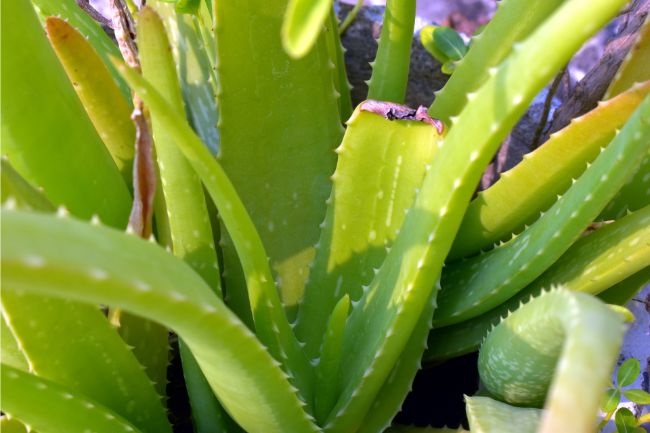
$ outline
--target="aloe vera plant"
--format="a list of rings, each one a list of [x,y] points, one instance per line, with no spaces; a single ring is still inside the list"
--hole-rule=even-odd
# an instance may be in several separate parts
[[[353,109],[331,0],[151,1],[144,8],[123,0],[108,0],[115,45],[91,17],[88,1],[16,0],[2,2],[2,394],[3,429],[63,432],[171,432],[165,389],[169,352],[168,331],[176,334],[196,432],[424,432],[433,430],[391,425],[423,361],[440,361],[481,347],[478,370],[486,393],[465,399],[471,432],[596,432],[598,407],[620,347],[626,315],[619,305],[648,280],[650,263],[650,72],[647,68],[648,25],[600,105],[553,136],[493,186],[472,198],[481,175],[500,145],[535,96],[569,60],[578,48],[622,9],[625,0],[503,0],[493,20],[477,35],[430,107],[404,107],[416,0],[389,1],[366,100]],[[597,231],[584,234],[596,220]]]

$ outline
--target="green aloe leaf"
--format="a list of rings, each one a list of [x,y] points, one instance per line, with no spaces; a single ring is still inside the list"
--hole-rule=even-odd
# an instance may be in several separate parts
[[[631,385],[636,380],[640,373],[640,363],[638,359],[634,358],[631,358],[627,360],[619,367],[617,375],[617,385],[620,387],[625,387]]]
[[[191,266],[218,295],[222,297],[219,268],[213,236],[202,186],[199,178],[174,142],[160,126],[160,119],[152,112],[152,124],[159,172],[166,205],[166,213],[169,223],[173,253]],[[184,110],[181,91],[171,50],[162,21],[155,11],[149,7],[144,7],[139,13],[137,23],[138,45],[143,76],[151,82],[180,116],[184,115]],[[222,430],[226,428],[224,421],[226,416],[211,390],[207,382],[184,342],[179,342],[184,375],[193,412],[193,420],[198,432],[208,432],[214,426],[220,426]]]
[[[345,136],[337,152],[339,156],[336,171],[332,177],[334,186],[330,197],[315,258],[299,312],[295,330],[299,338],[305,342],[305,351],[310,358],[317,358],[328,318],[337,301],[348,293],[354,302],[359,299],[387,254],[386,248],[392,244],[405,218],[405,212],[412,204],[427,168],[436,151],[440,138],[435,128],[426,123],[414,121],[390,121],[379,115],[364,110],[359,106],[348,123]],[[359,180],[358,173],[365,173]]]
[[[471,432],[474,433],[536,433],[542,416],[540,409],[515,407],[502,402],[497,401],[487,397],[477,397],[465,397],[466,409]]]
[[[650,91],[650,82],[635,87],[613,99],[600,103],[598,107],[583,116],[572,121],[570,125],[554,135],[538,149],[524,156],[524,160],[511,170],[501,174],[499,181],[489,188],[483,191],[470,203],[449,256],[450,260],[466,257],[483,250],[491,249],[495,242],[508,240],[512,234],[520,232],[526,224],[531,224],[538,218],[541,211],[546,211],[556,200],[556,196],[565,192],[571,185],[572,178],[577,178],[598,155],[602,147],[607,145]]]
[[[128,190],[114,162],[91,123],[43,32],[32,6],[27,0],[2,2],[2,138],[3,150],[16,170],[27,180],[37,187],[42,187],[47,198],[55,205],[63,204],[74,214],[85,219],[97,213],[104,222],[117,227],[125,227],[131,205]]]
[[[127,420],[98,403],[81,394],[76,393],[54,382],[39,378],[33,375],[2,364],[0,370],[3,399],[1,405],[2,411],[19,419],[36,431],[45,431],[55,433],[63,433],[89,431],[100,433],[136,433],[142,431],[153,432],[157,430],[139,430]]]
[[[20,208],[37,210],[51,212],[55,211],[55,207],[44,197],[43,193],[35,188],[30,184],[13,168],[8,160],[4,156],[1,160],[1,170],[0,168],[2,203],[4,203],[11,199],[15,201],[15,205]]]
[[[280,290],[281,298],[290,316],[294,315],[303,290],[319,233],[318,225],[325,215],[325,201],[331,189],[329,178],[334,169],[336,159],[333,150],[340,142],[342,135],[334,78],[325,36],[322,32],[312,50],[299,60],[290,58],[282,48],[280,32],[286,1],[254,0],[246,3],[225,1],[216,2],[216,36],[218,43],[220,162],[235,187],[254,223],[263,243]],[[241,317],[246,317],[245,307],[248,303],[238,260],[233,247],[230,231],[223,239],[224,265],[231,306]]]
[[[643,101],[614,140],[560,199],[529,228],[509,242],[485,254],[453,266],[443,276],[440,303],[434,319],[434,326],[440,327],[456,323],[483,313],[507,300],[540,275],[562,255],[598,215],[627,179],[629,175],[640,163],[640,158],[647,153],[650,146],[650,95]]]
[[[257,335],[268,348],[270,352],[283,366],[293,379],[293,383],[299,388],[306,402],[311,402],[310,393],[312,372],[284,312],[269,266],[268,259],[260,237],[234,187],[222,168],[176,110],[168,104],[162,96],[136,72],[120,63],[118,69],[128,82],[160,120],[161,128],[179,147],[202,181],[217,207],[224,225],[229,231],[243,267]]]
[[[198,16],[176,13],[172,6],[158,2],[151,5],[164,21],[168,36],[170,41],[183,94],[183,99],[188,118],[193,128],[214,154],[218,153],[219,137],[217,129],[218,113],[216,102],[216,92],[217,84],[214,72],[214,57],[216,53],[216,48],[211,13],[207,9],[207,2],[200,8]]]
[[[5,433],[29,433],[26,426],[15,418],[11,418],[4,414],[0,419],[0,430]]]
[[[325,427],[329,431],[349,431],[354,429],[369,409],[381,385],[387,377],[414,330],[424,308],[434,292],[434,286],[468,203],[481,174],[501,141],[523,113],[535,95],[591,34],[617,12],[623,2],[570,0],[522,44],[514,49],[513,55],[488,80],[456,121],[456,126],[451,129],[425,177],[420,191],[383,265],[350,315],[344,341],[344,362],[351,367],[341,376],[342,393]],[[591,6],[592,16],[581,19],[580,9]],[[517,79],[527,70],[527,80]],[[494,104],[499,104],[500,110],[493,110]]]
[[[161,400],[147,374],[154,380],[165,380],[164,371],[161,379],[149,370],[146,372],[98,307],[45,296],[17,293],[6,289],[1,297],[3,322],[8,332],[2,336],[2,353],[8,352],[10,365],[27,364],[29,371],[45,379],[53,380],[93,399],[124,417],[132,419],[135,425],[144,430],[171,432]],[[19,201],[34,211],[52,213],[52,207],[50,203],[31,199]],[[38,197],[38,191],[26,188],[22,190],[24,197]],[[143,364],[151,369],[152,365],[167,365],[166,353],[162,362]],[[18,201],[6,202],[7,207],[15,207],[19,205]],[[16,348],[23,359],[17,359]],[[159,392],[164,392],[164,387],[158,387]],[[167,331],[163,327],[166,343]],[[6,186],[3,179],[2,190]]]
[[[283,22],[282,29],[282,40],[284,48],[291,57],[296,58],[300,58],[306,55],[315,44],[322,31],[333,4],[332,0],[289,0]]]
[[[330,59],[335,68],[334,81],[335,89],[340,95],[338,99],[339,110],[341,122],[346,122],[352,114],[351,90],[351,86],[348,80],[344,56],[344,49],[342,45],[340,35],[338,30],[339,26],[337,17],[333,8],[331,9],[325,30],[326,32],[327,45]]]
[[[415,0],[387,0],[382,29],[377,52],[375,59],[371,64],[373,71],[368,84],[368,99],[372,99],[400,103],[404,101],[408,79],[411,47],[413,36],[415,13]]]
[[[555,433],[561,431],[569,431],[577,433],[592,433],[596,425],[596,416],[601,403],[602,390],[606,387],[619,352],[625,330],[621,316],[606,305],[590,295],[560,289],[544,293],[516,311],[492,330],[481,347],[478,364],[481,382],[490,394],[510,404],[521,406],[544,406],[544,414],[537,433]]]
[[[225,408],[247,432],[318,432],[317,428],[309,419],[287,377],[265,348],[190,267],[152,243],[105,227],[93,226],[76,221],[14,211],[3,211],[2,238],[3,289],[17,293],[48,295],[87,303],[109,305],[169,326],[186,342]]]
[[[429,348],[424,356],[426,360],[444,359],[476,350],[489,330],[500,322],[502,318],[518,308],[532,297],[540,294],[542,290],[561,285],[571,290],[580,291],[595,294],[611,290],[612,299],[604,300],[609,303],[624,304],[630,293],[637,292],[647,279],[637,276],[650,266],[650,205],[611,224],[606,225],[575,242],[552,266],[525,288],[502,304],[487,312],[469,320],[463,321],[457,324],[436,329],[429,336]],[[616,287],[623,282],[631,287]]]
[[[452,118],[459,115],[475,92],[489,79],[491,69],[497,66],[511,53],[513,48],[534,32],[565,0],[533,0],[529,1],[513,0],[500,1],[497,11],[486,27],[480,34],[473,37],[470,48],[442,90],[438,91],[429,111],[432,117],[440,119],[448,125],[452,124]]]

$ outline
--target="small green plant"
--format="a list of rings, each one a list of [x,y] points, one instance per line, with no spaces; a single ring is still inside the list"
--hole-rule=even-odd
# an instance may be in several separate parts
[[[637,419],[628,408],[618,408],[622,395],[631,402],[641,405],[646,405],[650,404],[650,394],[641,389],[623,389],[633,384],[640,375],[640,364],[638,360],[634,358],[629,358],[618,369],[616,381],[606,392],[602,410],[605,414],[600,426],[602,428],[616,413],[615,422],[618,433],[626,433],[631,431],[635,433],[645,430],[639,427],[648,421],[647,416]]]
[[[624,315],[592,295],[620,305],[650,278],[650,70],[643,67],[648,30],[611,85],[607,100],[557,133],[491,188],[473,197],[479,178],[502,142],[533,99],[589,37],[620,11],[625,0],[504,0],[494,18],[474,40],[429,109],[404,107],[416,1],[389,0],[369,87],[369,98],[353,110],[332,0],[154,1],[139,10],[131,1],[110,0],[110,21],[117,44],[72,0],[2,1],[2,343],[2,427],[47,432],[172,432],[167,415],[166,372],[169,360],[169,331],[176,333],[196,432],[290,432],[365,433],[418,430],[391,425],[423,360],[443,360],[481,347],[479,376],[490,395],[466,398],[472,433],[595,431],[600,394],[606,387],[624,334]],[[594,220],[602,227],[585,237]]]
[[[421,43],[428,52],[437,60],[442,64],[442,72],[449,75],[454,71],[456,63],[460,61],[467,53],[468,47],[458,33],[449,27],[427,26],[421,29],[420,36]]]

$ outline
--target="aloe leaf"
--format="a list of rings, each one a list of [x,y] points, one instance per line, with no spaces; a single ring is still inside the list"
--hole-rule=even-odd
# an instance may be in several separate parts
[[[512,311],[516,310],[522,303],[539,294],[544,289],[561,285],[570,290],[585,292],[596,295],[626,280],[650,265],[650,206],[611,224],[606,225],[575,242],[555,263],[533,282],[514,296],[495,308],[474,318],[450,326],[434,329],[429,336],[429,347],[424,356],[425,361],[438,360],[461,355],[476,350],[490,329],[497,324]],[[635,292],[640,287],[638,282]]]
[[[76,0],[30,0],[36,6],[41,18],[56,16],[67,21],[73,27],[83,34],[88,40],[102,60],[109,68],[113,77],[124,96],[128,98],[129,94],[127,86],[109,61],[109,56],[119,56],[119,50],[116,43],[109,37],[101,26],[91,17],[87,14],[77,5]]]
[[[540,211],[546,211],[556,200],[556,195],[564,193],[571,185],[571,179],[580,176],[586,168],[587,164],[597,157],[601,147],[606,146],[614,136],[616,130],[622,127],[627,119],[650,91],[650,82],[635,87],[613,99],[600,103],[598,107],[585,115],[572,121],[570,125],[552,136],[547,142],[536,150],[525,156],[523,161],[511,170],[502,174],[498,182],[478,195],[469,205],[448,259],[466,257],[483,249],[490,249],[495,242],[508,240],[512,233],[517,233],[537,219]]]
[[[483,171],[503,138],[525,111],[527,104],[581,44],[614,14],[624,2],[572,0],[567,3],[522,44],[515,47],[513,54],[478,91],[473,104],[466,106],[447,136],[424,179],[422,187],[382,267],[350,315],[344,340],[344,362],[351,367],[341,376],[342,393],[325,427],[327,431],[353,431],[368,410],[380,387],[390,372],[413,331],[426,303],[431,297],[444,260],[450,248],[466,207]],[[587,19],[580,11],[589,5],[592,13]]]
[[[88,398],[54,382],[43,379],[4,364],[0,367],[2,395],[2,411],[17,418],[36,431],[45,431],[55,433],[65,433],[77,431],[91,431],[101,433],[132,432],[136,433],[141,431],[128,421],[100,404]]]
[[[509,242],[485,254],[450,267],[443,276],[442,283],[443,288],[434,320],[434,326],[440,327],[460,322],[490,310],[511,297],[536,278],[566,251],[624,183],[640,162],[640,157],[647,153],[650,146],[650,95],[639,106],[618,135],[562,197],[528,229]]]
[[[449,428],[445,427],[441,428],[427,427],[420,427],[399,425],[395,425],[388,429],[385,433],[471,433],[461,427],[455,428]]]
[[[325,26],[327,46],[331,62],[335,68],[334,79],[335,90],[339,93],[338,103],[341,123],[347,121],[352,114],[351,87],[347,75],[344,54],[345,49],[342,45],[338,28],[338,20],[333,7],[329,14],[329,18]]]
[[[2,349],[4,354],[6,344],[14,340],[30,371],[43,378],[55,381],[87,396],[125,417],[132,419],[136,426],[145,430],[165,432],[171,430],[162,404],[143,368],[102,313],[97,307],[39,295],[27,294],[20,295],[6,289],[1,297],[3,321],[10,333],[3,334]],[[29,200],[30,208],[40,212],[51,212],[52,206],[48,203],[43,204],[35,200]],[[7,206],[18,206],[17,202],[7,202]],[[32,189],[31,195],[38,193]],[[166,358],[162,364],[167,365]]]
[[[188,345],[223,405],[233,417],[247,432],[314,432],[319,431],[308,418],[297,395],[279,366],[255,337],[191,268],[156,245],[105,227],[93,226],[76,221],[14,211],[3,211],[2,238],[3,290],[48,295],[89,303],[109,305],[164,324],[175,330]]]
[[[438,91],[429,111],[432,116],[441,120],[448,125],[452,125],[452,118],[459,115],[473,93],[477,91],[490,77],[490,69],[501,63],[511,52],[514,47],[529,35],[562,4],[565,0],[534,0],[530,1],[512,0],[506,0],[500,2],[496,13],[481,33],[473,37],[469,51],[457,65],[455,70],[442,90]]]
[[[254,0],[246,3],[222,1],[216,3],[216,35],[218,46],[220,161],[246,207],[261,237],[279,286],[282,301],[290,314],[295,313],[314,253],[313,246],[319,238],[318,225],[325,215],[325,201],[332,187],[328,177],[334,171],[335,155],[332,151],[340,141],[342,134],[332,70],[328,67],[330,60],[325,36],[321,35],[313,49],[300,60],[292,60],[283,50],[280,38],[280,27],[286,1]],[[231,300],[242,305],[241,298],[245,296],[245,288],[238,284],[239,266],[230,232],[223,239],[225,281]],[[244,311],[237,309],[238,314],[246,316]]]
[[[647,16],[645,22],[639,32],[638,37],[630,51],[619,68],[616,75],[610,84],[605,96],[606,100],[623,92],[631,87],[636,83],[650,80],[650,20]]]
[[[333,186],[319,242],[295,328],[296,334],[305,344],[305,351],[311,359],[318,356],[328,317],[337,301],[346,293],[356,302],[361,296],[364,288],[371,280],[387,254],[386,248],[392,244],[405,218],[405,212],[412,204],[425,173],[426,167],[433,157],[440,137],[431,125],[415,121],[390,121],[377,114],[362,110],[362,106],[358,107],[349,122],[342,144],[337,150],[339,156],[336,170],[333,176]]]
[[[122,227],[126,225],[130,207],[129,193],[111,157],[89,120],[60,64],[48,43],[31,5],[27,0],[2,2],[2,137],[3,151],[20,174],[37,187],[42,187],[48,199],[56,205],[63,204],[73,213],[85,219],[96,213],[109,224]],[[68,182],[73,177],[76,182]]]
[[[634,211],[650,204],[650,150],[642,159],[641,164],[636,170],[633,175],[606,207],[598,218],[600,220],[618,219],[628,212]]]
[[[127,185],[131,185],[132,181],[135,135],[135,128],[131,119],[131,106],[124,97],[105,64],[85,37],[62,19],[50,16],[46,20],[46,29],[50,41],[89,117],[95,128],[104,142]]]
[[[269,268],[268,260],[259,235],[231,182],[221,167],[187,124],[153,87],[134,71],[120,63],[118,69],[128,82],[160,120],[161,128],[178,146],[203,182],[219,211],[221,219],[231,235],[243,266],[257,335],[276,359],[280,361],[304,396],[306,401],[310,402],[310,368],[285,314]]]
[[[2,359],[2,362],[12,367],[27,371],[29,370],[29,365],[23,350],[20,346],[18,341],[7,324],[4,312],[0,311],[0,335],[2,335],[2,340],[0,343],[0,355]]]
[[[3,285],[2,307],[4,318],[29,362],[30,371],[42,378],[54,381],[90,398],[132,422],[143,431],[172,432],[164,407],[151,382],[136,359],[99,309],[94,306],[70,302],[63,299],[46,297],[39,294],[20,294],[13,291],[8,283]]]
[[[606,388],[613,367],[617,358],[625,329],[621,316],[608,308],[605,304],[589,295],[565,290],[556,290],[544,294],[522,307],[506,319],[489,334],[479,353],[479,374],[482,382],[490,393],[510,404],[531,406],[543,403],[545,410],[538,433],[568,431],[579,433],[592,433],[596,425],[596,417],[601,402],[602,390]]]
[[[638,272],[606,290],[598,295],[600,299],[609,304],[618,305],[625,305],[644,287],[650,282],[650,265]]]
[[[218,112],[216,104],[216,77],[213,72],[214,65],[211,60],[211,52],[215,50],[213,31],[203,37],[206,30],[209,11],[204,10],[210,2],[203,3],[198,16],[182,15],[177,14],[171,6],[156,2],[153,7],[163,20],[168,30],[167,34],[170,39],[188,117],[194,129],[202,140],[215,155],[218,151],[219,139],[217,128]]]
[[[315,416],[318,421],[322,423],[336,401],[337,383],[331,379],[337,377],[341,366],[340,362],[341,358],[342,340],[345,325],[350,308],[350,299],[346,293],[338,302],[331,314],[318,363],[316,367],[316,377],[318,393],[315,396]]]
[[[282,41],[284,48],[289,55],[294,58],[302,58],[311,50],[323,29],[333,4],[332,0],[289,0],[283,22],[282,27]]]
[[[210,221],[207,210],[203,189],[199,178],[174,142],[160,127],[160,119],[152,112],[152,124],[159,172],[165,200],[174,255],[187,262],[217,294],[221,296],[220,274]],[[184,115],[183,101],[169,42],[162,22],[154,10],[145,6],[139,13],[137,23],[138,45],[143,76],[153,84],[179,116]],[[184,342],[180,340],[179,345],[189,395],[193,410],[193,420],[198,432],[208,432],[211,425],[220,425],[225,428],[223,411],[198,367],[186,347]]]
[[[16,419],[14,418],[9,418],[6,414],[2,414],[4,415],[0,418],[0,430],[5,433],[29,433],[25,425]]]
[[[54,206],[45,197],[42,192],[36,189],[31,185],[13,168],[8,160],[4,156],[1,160],[1,167],[0,171],[1,181],[1,199],[3,204],[9,200],[14,200],[17,207],[44,211],[55,211]]]
[[[465,398],[467,414],[470,428],[472,433],[536,433],[542,416],[542,411],[534,408],[524,408],[512,406],[502,402],[497,401],[487,397],[474,396]]]
[[[358,433],[372,433],[386,430],[395,416],[401,408],[403,403],[411,389],[417,372],[421,367],[422,355],[427,346],[427,337],[432,325],[432,320],[435,304],[432,299],[422,313],[414,332],[411,336],[394,367],[379,392],[360,429]]]
[[[379,41],[377,54],[374,61],[371,65],[373,70],[371,77],[368,83],[368,99],[371,99],[403,103],[408,82],[408,76],[415,17],[415,0],[388,0],[384,14],[383,25]]]

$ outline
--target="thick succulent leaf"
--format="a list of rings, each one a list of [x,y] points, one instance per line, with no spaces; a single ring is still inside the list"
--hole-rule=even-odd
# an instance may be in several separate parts
[[[609,304],[618,305],[622,306],[626,304],[650,282],[650,265],[638,272],[599,294],[598,297],[605,302]]]
[[[544,404],[545,409],[538,433],[556,433],[560,431],[569,431],[577,433],[592,433],[596,426],[596,417],[602,400],[602,390],[607,387],[612,369],[616,362],[625,329],[622,316],[610,309],[605,304],[589,295],[562,289],[544,293],[509,316],[490,333],[481,348],[478,365],[481,382],[491,394],[510,404],[529,406]]]
[[[192,351],[219,399],[237,422],[249,432],[314,432],[319,431],[307,417],[297,396],[278,364],[254,336],[191,268],[156,245],[111,229],[86,224],[76,221],[14,211],[3,211],[2,238],[3,289],[18,294],[42,294],[95,304],[110,305],[167,325],[176,331]]]
[[[0,343],[0,356],[3,363],[16,368],[27,371],[29,370],[29,365],[26,357],[15,336],[7,324],[4,313],[0,309],[0,335],[2,336],[2,340]]]
[[[56,205],[62,204],[69,208],[71,212],[85,219],[96,213],[111,226],[126,226],[130,206],[129,192],[109,153],[94,129],[44,34],[31,4],[27,1],[2,1],[2,137],[3,151],[17,171],[35,186],[42,187],[47,198]]]
[[[511,170],[502,174],[498,182],[478,195],[469,205],[448,259],[455,259],[471,255],[479,251],[491,248],[495,242],[508,240],[512,233],[520,232],[526,224],[530,224],[536,220],[540,211],[546,211],[556,200],[556,196],[565,192],[571,185],[571,179],[579,177],[584,171],[589,163],[598,156],[601,147],[606,146],[645,97],[650,91],[650,81],[632,89],[613,99],[600,103],[598,107],[583,116],[572,121],[570,125],[552,136],[544,145],[524,157],[523,161]]]
[[[333,8],[329,14],[329,19],[327,20],[325,29],[328,52],[335,69],[334,78],[334,83],[335,89],[339,94],[338,103],[341,122],[347,121],[352,113],[351,91],[351,86],[348,80],[344,56],[344,49],[342,45],[340,35],[338,30],[339,26],[337,17]]]
[[[532,296],[538,296],[543,289],[561,285],[570,290],[598,294],[637,274],[650,265],[650,206],[615,222],[604,226],[575,242],[552,266],[525,288],[514,296],[495,308],[474,318],[453,325],[436,329],[429,335],[429,347],[424,356],[425,361],[438,360],[461,355],[476,350],[490,329]],[[632,290],[638,291],[638,285]],[[622,290],[627,294],[631,290]]]
[[[388,429],[385,433],[471,433],[461,427],[455,428],[449,428],[445,427],[441,428],[427,427],[420,427],[399,425],[395,425]]]
[[[432,292],[467,205],[481,174],[502,140],[526,109],[527,104],[590,35],[622,6],[623,0],[605,1],[570,0],[522,44],[516,46],[512,56],[497,70],[476,95],[473,104],[467,106],[457,121],[458,128],[451,129],[425,177],[421,190],[380,270],[350,315],[344,340],[344,362],[350,366],[341,377],[342,394],[325,427],[328,431],[350,431],[358,427],[411,335]],[[588,5],[592,12],[588,18],[580,12]]]
[[[152,123],[158,167],[166,205],[166,212],[169,223],[173,254],[187,262],[220,297],[222,295],[219,269],[213,236],[202,185],[199,178],[172,139],[160,126],[160,119],[152,112]],[[138,45],[143,76],[153,84],[179,116],[184,116],[184,110],[181,91],[171,50],[162,21],[153,9],[145,6],[138,15],[137,25]],[[226,416],[197,365],[191,353],[183,341],[179,342],[184,375],[192,408],[194,423],[199,433],[210,431],[210,425],[221,425],[224,430]]]
[[[7,433],[29,433],[26,426],[15,418],[11,418],[4,414],[0,419],[0,431]]]
[[[253,0],[248,2],[221,1],[216,3],[216,30],[218,45],[220,161],[246,207],[262,239],[281,292],[281,298],[290,313],[295,313],[314,252],[313,246],[320,236],[318,226],[325,214],[325,201],[332,187],[328,177],[334,171],[335,155],[332,151],[339,144],[342,134],[333,75],[325,35],[321,34],[312,50],[300,60],[290,59],[282,48],[280,32],[286,1]],[[245,289],[237,283],[239,266],[230,237],[225,237],[223,246],[227,285],[230,299],[245,296]]]
[[[311,369],[293,332],[285,314],[269,268],[268,260],[260,237],[234,187],[222,168],[176,110],[168,104],[162,96],[134,70],[120,63],[119,70],[160,121],[161,128],[179,147],[202,181],[217,207],[224,225],[228,229],[244,270],[257,335],[275,358],[281,362],[307,401],[311,401],[309,395],[311,383]]]
[[[36,6],[41,18],[52,16],[56,16],[67,21],[72,26],[84,35],[111,71],[113,77],[117,83],[125,97],[129,96],[129,92],[127,86],[109,61],[109,56],[119,56],[119,50],[116,43],[112,40],[98,23],[78,6],[76,0],[30,0]]]
[[[162,121],[154,110],[151,117],[158,165],[168,216],[174,255],[186,261],[217,293],[221,293],[219,269],[203,188],[199,178],[173,139],[161,125]],[[178,116],[185,116],[181,92],[172,55],[163,24],[157,14],[150,7],[144,7],[138,16],[137,28],[139,52],[143,76],[156,88]]]
[[[440,138],[435,128],[426,123],[414,121],[391,121],[358,107],[349,122],[343,142],[337,150],[339,157],[333,180],[334,186],[330,197],[319,243],[295,329],[298,336],[305,344],[305,351],[311,359],[318,356],[328,317],[337,301],[348,293],[355,302],[362,296],[364,286],[370,283],[377,268],[381,265],[405,218],[405,212],[412,204],[424,176],[427,164],[431,162]]]
[[[634,211],[650,204],[650,151],[642,158],[641,165],[636,169],[635,173],[607,206],[598,218],[600,220],[618,219],[630,211]]]
[[[10,282],[3,282],[2,309],[4,318],[19,344],[32,372],[42,378],[54,381],[78,393],[89,397],[131,422],[141,430],[155,432],[172,432],[164,407],[151,382],[134,356],[98,307],[36,294],[21,294],[11,290]]]
[[[530,227],[511,241],[483,255],[450,266],[443,275],[442,282],[443,288],[434,320],[434,326],[440,327],[460,322],[490,310],[514,295],[540,275],[563,254],[597,216],[639,165],[640,161],[650,148],[650,96],[648,96],[629,119],[625,126],[608,147],[602,151],[593,163],[562,197]]]
[[[620,67],[610,85],[605,95],[606,100],[623,92],[631,87],[636,83],[642,82],[650,79],[650,19],[646,15],[646,20],[639,32],[638,38]]]
[[[536,433],[541,419],[542,411],[534,408],[523,408],[509,405],[505,403],[494,400],[488,397],[465,397],[467,415],[470,427],[472,433]]]
[[[346,293],[340,300],[335,307],[330,317],[322,347],[321,355],[316,366],[316,387],[318,391],[314,397],[315,401],[314,406],[315,417],[318,422],[322,423],[329,413],[336,401],[337,395],[337,382],[331,379],[337,377],[342,366],[341,361],[342,340],[345,325],[350,308],[350,299]]]
[[[150,431],[171,432],[164,408],[147,374],[165,384],[165,370],[161,377],[152,375],[152,371],[145,371],[98,307],[40,295],[26,294],[19,295],[6,289],[1,297],[3,322],[9,332],[2,337],[3,354],[7,351],[11,352],[11,347],[4,348],[14,340],[30,371],[40,377],[57,382],[89,397],[132,421],[139,428]],[[41,212],[51,212],[52,207],[50,203],[32,199],[20,201],[28,208]],[[142,365],[150,369],[156,365],[167,366],[167,355],[165,351],[164,359]],[[34,190],[22,190],[30,196],[37,196],[38,192]],[[147,349],[147,357],[155,355],[155,350]],[[164,343],[167,337],[167,330],[162,327]],[[18,200],[6,205],[14,207],[19,205]],[[164,393],[164,386],[158,391]]]
[[[472,96],[490,76],[490,69],[501,63],[511,52],[514,47],[528,36],[562,4],[565,0],[534,0],[530,1],[512,0],[499,1],[497,12],[480,34],[474,36],[468,52],[456,66],[453,74],[443,88],[438,92],[429,110],[433,117],[440,119],[448,125],[453,124],[453,118],[459,115]]]
[[[282,41],[284,48],[289,55],[294,58],[300,58],[305,56],[315,44],[322,31],[333,4],[333,0],[289,0],[283,22],[282,27]]]
[[[194,129],[202,140],[215,155],[218,151],[219,139],[217,128],[218,112],[216,102],[216,77],[214,73],[213,55],[215,57],[214,34],[211,23],[207,27],[206,22],[211,19],[210,12],[205,10],[211,1],[203,2],[198,16],[183,14],[177,14],[172,6],[157,2],[152,5],[164,21],[171,44],[176,66],[182,89],[187,115]]]
[[[372,99],[400,103],[404,101],[408,79],[411,47],[413,38],[416,0],[388,0],[384,14],[383,24],[376,57],[371,65],[373,70],[368,85],[368,99]]]
[[[435,306],[432,298],[423,311],[415,329],[399,358],[378,394],[360,429],[358,433],[372,433],[385,430],[398,412],[411,389],[417,373],[421,366],[423,352],[427,346],[427,337],[432,325],[432,318]]]
[[[132,181],[135,135],[135,129],[131,116],[131,106],[121,92],[106,65],[87,39],[64,20],[54,17],[47,17],[46,22],[46,30],[50,41],[90,119],[110,153],[127,185],[131,185]]]
[[[3,204],[9,200],[14,200],[15,206],[26,209],[31,209],[45,211],[55,211],[54,206],[45,197],[42,192],[36,189],[30,184],[17,172],[16,172],[7,159],[3,157],[1,160],[1,167],[0,171],[1,181],[1,200]]]
[[[56,433],[91,431],[98,433],[120,433],[154,432],[157,430],[139,430],[136,426],[109,409],[79,393],[53,382],[2,364],[0,369],[2,394],[1,408],[3,412],[17,418],[34,430]]]

